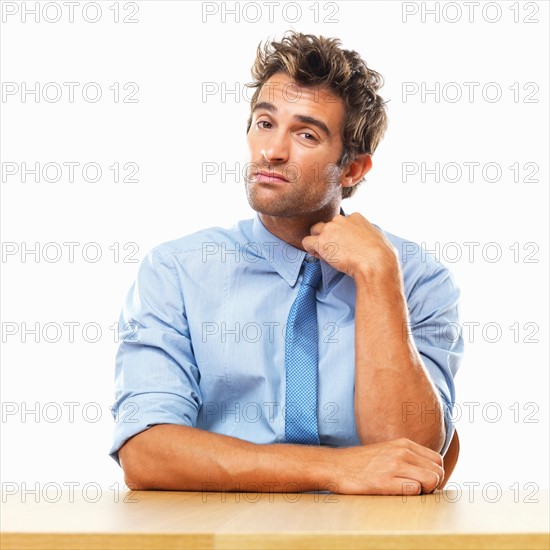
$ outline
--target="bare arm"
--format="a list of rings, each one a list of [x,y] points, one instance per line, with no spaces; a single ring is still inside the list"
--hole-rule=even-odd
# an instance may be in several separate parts
[[[315,490],[325,490],[346,494],[416,494],[433,491],[443,478],[442,459],[439,454],[405,439],[345,449],[283,444],[259,445],[190,427],[164,424],[152,427],[128,440],[118,452],[128,486],[137,490],[151,489],[205,491],[297,492]]]
[[[443,413],[436,390],[423,364],[412,338],[404,329],[408,324],[408,313],[398,265],[389,265],[387,271],[372,271],[356,275],[355,362],[355,415],[358,434],[363,444],[405,437],[437,451],[442,449],[445,439]]]
[[[351,276],[356,284],[355,339],[355,419],[359,437],[363,445],[405,437],[437,451],[441,451],[445,439],[443,414],[438,395],[411,337],[403,338],[404,329],[408,326],[408,313],[398,258],[391,244],[380,231],[360,214],[353,214],[348,217],[337,216],[331,222],[315,224],[311,229],[311,235],[303,240],[304,249],[322,258],[324,250],[332,256],[329,260],[333,267]],[[417,414],[403,414],[407,404],[416,404]],[[338,244],[337,255],[333,254],[333,242]],[[425,414],[432,409],[433,414]]]

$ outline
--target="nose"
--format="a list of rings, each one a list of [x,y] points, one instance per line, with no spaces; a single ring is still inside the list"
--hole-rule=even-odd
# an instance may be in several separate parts
[[[273,131],[262,148],[261,149],[261,155],[266,162],[270,164],[278,164],[288,162],[289,148],[288,139],[284,132],[280,131]]]

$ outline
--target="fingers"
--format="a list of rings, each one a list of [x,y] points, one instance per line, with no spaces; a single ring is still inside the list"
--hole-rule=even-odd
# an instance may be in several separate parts
[[[319,222],[311,226],[310,231],[310,235],[318,236],[328,224],[347,224],[347,218],[342,216],[339,214],[330,221],[328,222]],[[350,215],[354,217],[354,214]]]
[[[441,480],[440,476],[433,470],[420,467],[411,464],[407,464],[400,468],[401,475],[397,477],[403,481],[409,481],[411,480],[419,483],[424,493],[429,493],[435,490],[439,484]],[[404,490],[408,488],[405,486]]]
[[[408,462],[414,466],[430,472],[437,476],[438,479],[436,485],[432,488],[435,489],[443,479],[445,475],[444,468],[428,459],[423,458],[419,459],[417,458]]]
[[[432,492],[438,488],[444,478],[441,455],[407,439],[399,439],[391,441],[379,442],[345,450],[347,460],[337,462],[343,467],[341,478],[344,493],[353,494],[408,495],[415,495]]]
[[[443,468],[443,460],[442,455],[432,450],[411,440],[404,438],[402,438],[395,441],[396,444],[409,449],[437,464]]]
[[[443,461],[441,455],[427,448],[417,444],[409,440],[397,440],[397,446],[401,448],[398,452],[398,462],[396,466],[396,477],[403,479],[417,481],[421,486],[423,492],[431,492],[437,489],[444,477]]]
[[[309,237],[305,237],[302,241],[302,245],[305,251],[309,254],[313,256],[318,258],[319,254],[317,252],[318,248],[318,242],[316,238],[312,236],[307,236]]]
[[[423,493],[430,493],[437,489],[444,477],[444,472],[441,455],[408,439],[400,439],[375,445],[382,449],[379,455],[379,461],[373,462],[375,477],[378,477],[377,490],[378,494],[390,494],[417,495]]]
[[[439,490],[443,488],[443,484],[445,479],[445,475],[443,475],[440,480],[440,481],[435,489],[435,490]]]
[[[310,235],[314,236],[318,236],[322,231],[324,227],[327,224],[324,222],[319,222],[310,227]]]

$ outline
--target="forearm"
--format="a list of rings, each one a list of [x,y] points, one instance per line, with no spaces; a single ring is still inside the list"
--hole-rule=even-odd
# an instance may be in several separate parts
[[[372,272],[356,278],[355,365],[356,373],[355,396],[355,415],[358,434],[363,444],[405,437],[439,452],[444,441],[444,420],[438,395],[407,328],[408,312],[399,269],[395,268],[380,274]]]
[[[189,427],[176,425],[157,425],[131,438],[119,451],[127,485],[134,490],[158,489],[165,490],[281,492],[296,492],[323,490],[346,494],[416,494],[433,491],[443,478],[442,460],[439,454],[406,439],[348,448],[335,448],[282,444],[259,445]]]
[[[398,254],[391,243],[380,230],[356,212],[348,217],[337,216],[329,222],[320,222],[311,227],[309,236],[302,241],[305,250],[319,255],[336,268],[354,279],[356,286],[355,323],[355,387],[354,402],[357,431],[362,445],[404,437],[439,452],[444,442],[444,422],[438,395],[423,364],[414,343],[408,334],[408,312]],[[335,253],[326,253],[332,243],[338,243]],[[418,414],[404,414],[416,406]],[[431,408],[434,414],[428,414]]]
[[[334,487],[334,449],[283,444],[262,445],[254,444],[238,439],[185,426],[164,424],[152,427],[129,440],[118,452],[128,486],[135,489],[188,490],[192,491],[213,490],[234,491],[253,486],[255,490],[276,492],[291,488],[296,491],[325,490]]]

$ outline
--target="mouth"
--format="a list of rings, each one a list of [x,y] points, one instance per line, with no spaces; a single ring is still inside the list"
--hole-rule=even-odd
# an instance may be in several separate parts
[[[278,173],[269,171],[259,171],[254,173],[252,177],[252,181],[258,183],[288,183],[288,179]]]

